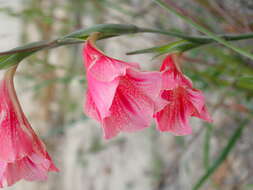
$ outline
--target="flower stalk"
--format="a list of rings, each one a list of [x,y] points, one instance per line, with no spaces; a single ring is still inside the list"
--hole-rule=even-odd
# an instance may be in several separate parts
[[[35,42],[22,46],[13,49],[5,52],[0,52],[0,69],[5,69],[10,66],[5,67],[2,65],[5,61],[10,59],[10,56],[18,54],[22,54],[21,58],[26,57],[24,54],[27,53],[29,55],[38,51],[47,49],[56,48],[61,46],[77,44],[82,43],[86,40],[91,33],[96,32],[100,32],[101,34],[98,40],[104,39],[126,34],[147,33],[151,33],[165,35],[182,39],[190,42],[195,43],[200,45],[216,41],[212,37],[206,36],[193,36],[180,33],[163,30],[157,29],[146,28],[138,27],[134,25],[110,24],[100,24],[102,25],[97,25],[86,29],[80,30],[64,36],[55,40],[49,41],[45,41]],[[252,39],[253,37],[253,33],[246,33],[248,34],[232,35],[218,35],[219,38],[230,41],[235,41],[239,40]]]

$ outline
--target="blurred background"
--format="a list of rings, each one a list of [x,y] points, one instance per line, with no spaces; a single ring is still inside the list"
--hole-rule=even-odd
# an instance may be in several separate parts
[[[74,45],[40,52],[24,60],[19,68],[15,82],[22,106],[36,132],[43,140],[56,164],[61,171],[57,173],[50,173],[48,181],[44,182],[30,182],[22,181],[7,189],[16,190],[157,190],[190,190],[213,165],[217,166],[206,179],[205,184],[199,189],[212,190],[253,190],[253,124],[252,120],[253,110],[253,84],[248,81],[253,74],[253,62],[222,46],[215,44],[192,50],[183,55],[183,69],[186,75],[192,79],[195,87],[204,91],[206,97],[208,108],[214,120],[213,124],[208,124],[194,118],[190,119],[194,134],[183,137],[175,137],[168,133],[161,133],[155,130],[154,124],[149,128],[136,133],[121,134],[112,140],[107,141],[102,139],[102,131],[98,123],[86,117],[82,111],[86,86],[84,70],[81,53],[82,45]],[[4,51],[29,42],[53,39],[82,28],[86,28],[101,23],[112,23],[133,24],[144,27],[172,30],[194,35],[200,35],[196,30],[178,18],[168,13],[152,1],[144,0],[0,0],[0,51]],[[253,32],[253,0],[177,0],[176,4],[199,23],[215,33],[238,34]],[[104,40],[98,43],[100,48],[104,50],[110,56],[127,61],[139,62],[143,70],[151,70],[158,69],[164,56],[153,59],[154,54],[147,54],[127,56],[127,52],[139,49],[147,48],[172,42],[177,39],[171,37],[151,34],[136,34]],[[245,40],[235,43],[237,47],[242,47],[252,52],[252,40]],[[235,138],[238,128],[242,129],[242,135]],[[227,154],[223,159],[218,159]]]

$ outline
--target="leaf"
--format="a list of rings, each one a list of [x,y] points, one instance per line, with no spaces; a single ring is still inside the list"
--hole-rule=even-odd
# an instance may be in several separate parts
[[[246,88],[252,90],[253,90],[253,77],[248,76],[246,77],[241,77],[237,80],[236,85],[240,87]]]
[[[39,41],[41,42],[36,42],[27,44],[27,45],[12,49],[8,51],[0,53],[0,70],[2,69],[6,69],[12,66],[17,64],[25,58],[38,51],[42,49],[50,48],[55,47],[57,46],[56,41],[49,42],[47,41]]]
[[[191,49],[196,48],[202,45],[204,45],[204,43],[196,43],[190,42],[186,40],[179,40],[165,45],[159,46],[154,47],[146,49],[138,50],[130,52],[127,53],[127,55],[139,54],[150,53],[157,53],[158,55],[167,54],[165,53],[179,52],[183,52]]]
[[[248,120],[245,120],[241,122],[239,126],[234,132],[233,134],[228,141],[227,145],[225,147],[222,151],[220,155],[218,157],[208,169],[204,175],[199,179],[195,185],[194,184],[193,190],[197,190],[201,188],[209,177],[212,175],[225,160],[229,154],[236,144],[236,143],[239,139],[242,133],[244,128],[248,122]]]
[[[65,36],[58,40],[60,41],[66,39],[78,39],[85,40],[90,34],[94,32],[98,32],[102,33],[100,39],[106,38],[110,37],[124,34],[137,33],[139,29],[139,28],[134,25],[112,24],[100,24],[92,27],[74,32]]]
[[[22,53],[18,53],[7,55],[0,56],[0,69],[6,69],[12,66],[17,64],[26,57],[32,54],[34,52],[24,52]]]

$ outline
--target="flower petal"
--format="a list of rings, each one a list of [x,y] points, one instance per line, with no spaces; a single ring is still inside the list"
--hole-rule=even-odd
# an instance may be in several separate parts
[[[195,111],[193,111],[192,116],[194,116],[207,121],[210,122],[212,122],[211,116],[209,114],[205,105],[205,99],[204,95],[200,90],[194,89],[187,89],[187,95],[189,100],[195,109]]]
[[[126,76],[120,78],[119,86],[118,86],[112,105],[110,109],[111,115],[103,120],[103,124],[104,134],[105,138],[109,139],[116,135],[121,131],[130,132],[140,130],[144,128],[149,126],[152,120],[152,117],[156,108],[159,107],[153,99],[158,98],[161,87],[161,77],[159,73],[151,72],[143,73],[131,70],[127,70]]]
[[[5,180],[4,175],[7,165],[8,164],[4,162],[0,162],[0,188],[3,188],[5,184],[4,185],[5,181],[3,180]]]
[[[195,112],[191,115],[197,117],[206,121],[210,123],[214,122],[213,121],[206,107],[207,106],[203,106],[202,110],[199,112]]]
[[[192,133],[192,130],[189,124],[188,118],[185,113],[181,113],[177,110],[173,110],[177,108],[170,106],[166,106],[163,110],[157,113],[156,116],[157,129],[162,132],[170,132],[174,134],[175,135],[187,135]]]
[[[87,73],[88,84],[88,88],[90,97],[96,106],[96,107],[98,111],[101,119],[102,119],[110,115],[110,108],[114,98],[116,90],[118,86],[119,82],[119,78],[117,78],[114,80],[110,82],[106,82],[98,81],[88,74]]]
[[[127,72],[127,76],[129,79],[130,80],[134,81],[135,86],[138,88],[155,103],[155,112],[156,112],[162,109],[167,103],[167,101],[166,101],[160,96],[162,88],[162,74],[158,72],[142,72],[134,70],[128,69]]]
[[[5,80],[2,80],[0,86],[0,116],[1,120],[0,125],[0,140],[4,143],[0,143],[0,161],[12,162],[25,156],[30,152],[32,151],[33,141],[33,139],[32,134],[29,133],[24,125],[24,123],[19,123],[21,122],[19,119],[13,104],[10,98],[10,94],[9,93],[6,85],[7,85]],[[20,116],[24,118],[23,113],[20,113]]]
[[[159,112],[155,114],[157,125],[158,130],[171,132],[176,135],[184,135],[191,134],[192,130],[189,124],[189,117],[191,113],[192,109],[191,105],[185,96],[185,91],[182,87],[178,89],[174,90],[168,90],[164,91],[162,97],[166,97],[168,101],[168,105],[162,110]]]
[[[162,71],[163,75],[163,88],[166,89],[172,89],[178,86],[183,86],[192,87],[192,83],[190,79],[184,75],[183,74],[174,60],[173,55],[168,55],[164,60],[161,67],[160,71]]]
[[[149,126],[153,113],[153,105],[151,100],[146,96],[136,89],[124,89],[125,86],[119,86],[112,105],[110,111],[111,109],[111,115],[103,120],[103,125],[105,138],[108,139],[116,135],[121,131],[125,131],[130,132],[139,130]]]
[[[89,73],[94,79],[105,82],[109,82],[120,76],[124,76],[127,68],[134,68],[139,69],[139,65],[135,63],[130,63],[115,59],[109,57],[94,47],[90,40],[87,40],[84,47],[83,51],[83,55],[86,69],[87,69],[87,73]]]
[[[53,165],[51,158],[46,154],[47,155],[41,155],[34,153],[30,154],[32,155],[22,158],[22,159],[12,163],[7,163],[5,170],[2,176],[2,182],[6,181],[8,186],[9,186],[22,179],[24,179],[30,181],[42,181],[47,179],[48,173],[50,171],[57,171],[59,170],[51,166]]]
[[[89,91],[90,90],[87,90],[86,95],[86,99],[84,107],[84,110],[85,114],[94,119],[98,121],[101,121],[101,117],[100,116],[97,108],[95,104]]]

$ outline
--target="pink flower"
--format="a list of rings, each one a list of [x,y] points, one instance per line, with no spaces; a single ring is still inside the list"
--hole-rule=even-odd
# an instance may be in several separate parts
[[[170,55],[165,58],[160,69],[162,73],[163,83],[163,89],[161,95],[162,98],[167,101],[167,105],[160,111],[155,114],[157,125],[158,130],[163,131],[167,131],[172,133],[176,135],[184,135],[191,134],[192,130],[189,124],[189,118],[192,116],[211,122],[211,118],[209,115],[205,106],[205,99],[203,93],[199,90],[193,88],[190,80],[185,76],[181,72],[177,61],[178,57],[177,55]]]
[[[0,148],[0,187],[7,185],[9,186],[22,179],[31,181],[36,180],[43,180],[47,179],[47,173],[50,171],[57,171],[59,170],[55,167],[42,142],[37,136],[31,127],[28,121],[23,112],[19,102],[17,98],[13,83],[13,76],[15,72],[16,68],[12,68],[6,72],[4,79],[0,82],[0,141],[1,139]]]
[[[114,137],[121,131],[128,132],[137,131],[149,126],[152,120],[153,115],[162,105],[163,100],[159,98],[159,93],[161,89],[162,82],[161,77],[161,73],[157,72],[141,72],[137,70],[139,68],[138,64],[125,62],[106,56],[104,53],[97,49],[94,43],[96,36],[93,34],[87,41],[84,47],[83,53],[86,70],[88,87],[85,108],[85,113],[91,117],[97,120],[101,123],[104,133],[104,137],[107,139]]]

